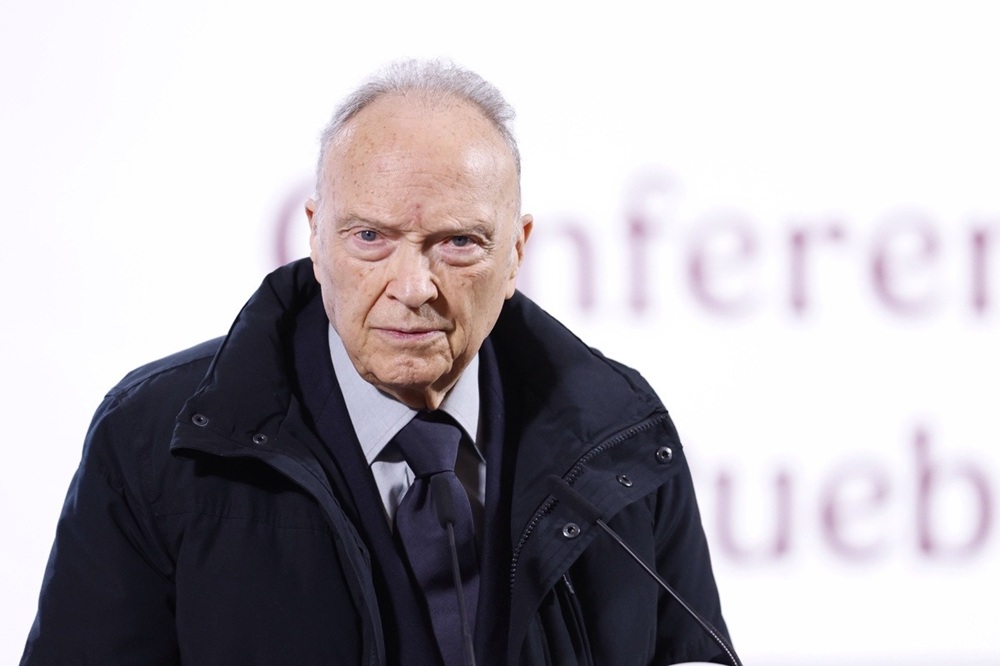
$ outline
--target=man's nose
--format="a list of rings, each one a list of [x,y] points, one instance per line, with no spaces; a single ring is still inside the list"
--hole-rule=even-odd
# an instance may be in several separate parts
[[[385,292],[392,298],[411,308],[416,308],[435,299],[438,293],[435,277],[431,269],[430,259],[417,247],[410,245],[404,245],[396,250],[393,254],[390,269],[391,273]]]

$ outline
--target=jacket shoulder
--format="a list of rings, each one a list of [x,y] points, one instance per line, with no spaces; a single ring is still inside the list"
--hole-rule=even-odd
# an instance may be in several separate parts
[[[109,393],[109,397],[122,398],[138,390],[156,379],[168,379],[172,376],[184,376],[194,373],[199,381],[203,378],[209,363],[215,356],[224,338],[218,337],[136,368],[127,374]]]
[[[155,449],[167,452],[176,419],[186,401],[202,381],[223,338],[217,338],[144,365],[131,371],[109,391],[95,413],[85,439],[81,463],[85,466],[97,466],[114,485],[124,485],[137,457],[150,456]]]

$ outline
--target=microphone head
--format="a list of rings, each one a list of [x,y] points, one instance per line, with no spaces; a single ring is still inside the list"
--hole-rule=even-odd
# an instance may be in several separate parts
[[[589,523],[595,523],[604,516],[601,512],[563,479],[556,475],[550,475],[547,479],[548,492],[559,500],[566,503],[572,510]]]
[[[454,525],[457,521],[457,515],[454,500],[448,479],[445,478],[443,474],[435,474],[429,478],[429,488],[430,494],[438,520],[441,526],[445,528],[450,524]]]

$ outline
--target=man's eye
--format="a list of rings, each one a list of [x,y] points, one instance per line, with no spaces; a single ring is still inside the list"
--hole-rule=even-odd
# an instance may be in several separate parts
[[[459,247],[465,247],[472,243],[471,238],[467,236],[453,236],[450,240],[452,245]]]
[[[378,239],[378,235],[376,231],[365,229],[367,230],[362,230],[357,233],[359,239],[365,242],[373,242]]]

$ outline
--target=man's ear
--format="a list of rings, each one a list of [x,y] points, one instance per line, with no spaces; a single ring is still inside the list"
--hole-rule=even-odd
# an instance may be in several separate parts
[[[526,214],[521,217],[520,224],[520,231],[516,245],[518,267],[523,261],[524,253],[524,249],[533,228],[533,216],[530,214]]]
[[[315,268],[318,258],[318,225],[319,221],[317,213],[318,204],[314,199],[310,198],[305,203],[305,210],[310,229],[309,243],[310,247],[310,256]]]
[[[306,201],[304,206],[308,222],[309,222],[311,233],[315,233],[315,225],[314,218],[318,205],[314,199],[310,198],[306,200]]]
[[[506,294],[506,298],[513,296],[516,286],[516,279],[524,258],[524,254],[525,246],[533,228],[533,218],[530,214],[526,214],[520,218],[514,245],[515,259],[512,263]]]

